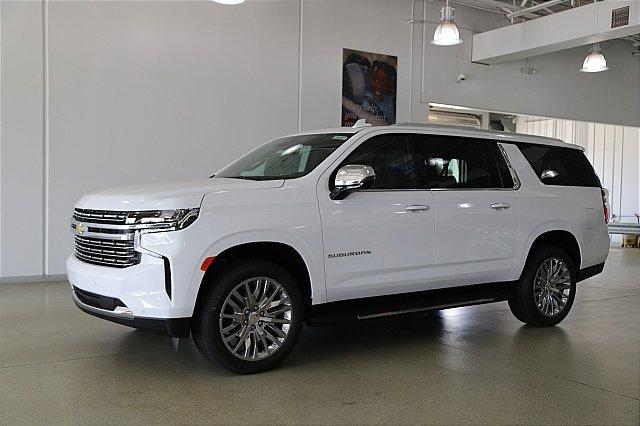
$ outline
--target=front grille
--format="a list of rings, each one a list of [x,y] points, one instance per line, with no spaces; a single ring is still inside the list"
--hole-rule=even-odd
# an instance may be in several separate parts
[[[79,209],[75,209],[73,216],[74,219],[80,222],[85,222],[101,224],[113,224],[115,225],[120,224],[125,225],[128,213],[129,212],[117,211],[99,210]]]
[[[123,268],[138,264],[141,260],[141,254],[135,250],[133,240],[116,240],[75,236],[75,254],[77,258],[85,262],[99,265]]]

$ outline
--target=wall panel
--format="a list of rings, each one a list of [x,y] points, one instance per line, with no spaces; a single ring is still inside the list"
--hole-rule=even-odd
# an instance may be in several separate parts
[[[50,2],[49,23],[51,106],[51,217],[50,274],[64,274],[64,261],[72,249],[72,237],[68,230],[68,221],[73,205],[83,193],[130,183],[207,177],[230,160],[273,137],[297,131],[298,49],[299,3],[292,1],[249,2],[236,8],[205,2],[151,2],[143,1],[75,2]]]
[[[41,2],[0,1],[1,32],[0,37],[0,77],[0,112],[0,276],[41,275],[43,268],[43,53],[42,8]]]

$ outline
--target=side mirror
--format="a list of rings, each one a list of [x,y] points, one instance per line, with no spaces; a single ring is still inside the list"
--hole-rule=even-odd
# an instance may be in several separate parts
[[[543,180],[550,178],[554,178],[558,176],[558,174],[556,171],[550,170],[544,170],[541,174],[540,179]]]
[[[364,165],[347,165],[342,167],[337,171],[334,183],[335,187],[331,192],[330,198],[334,200],[341,200],[351,193],[361,188],[367,183],[375,180],[376,175],[372,167]]]

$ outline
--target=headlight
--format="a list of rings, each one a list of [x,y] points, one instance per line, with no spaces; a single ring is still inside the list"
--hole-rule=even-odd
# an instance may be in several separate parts
[[[181,230],[192,224],[197,219],[199,212],[199,208],[194,208],[190,209],[160,210],[131,212],[127,214],[126,224],[131,225],[145,225],[140,228],[151,230]]]

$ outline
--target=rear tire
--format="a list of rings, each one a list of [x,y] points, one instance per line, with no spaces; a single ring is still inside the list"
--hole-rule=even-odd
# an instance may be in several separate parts
[[[286,357],[295,344],[301,332],[304,315],[304,305],[299,288],[290,274],[278,265],[267,261],[245,259],[228,264],[217,279],[209,288],[194,317],[193,337],[196,345],[205,358],[232,372],[243,374],[254,374],[272,369]]]
[[[553,246],[539,246],[528,260],[522,275],[512,296],[508,301],[509,306],[516,319],[533,326],[554,326],[561,322],[568,314],[573,304],[576,290],[576,275],[575,268],[569,256],[563,250]]]

